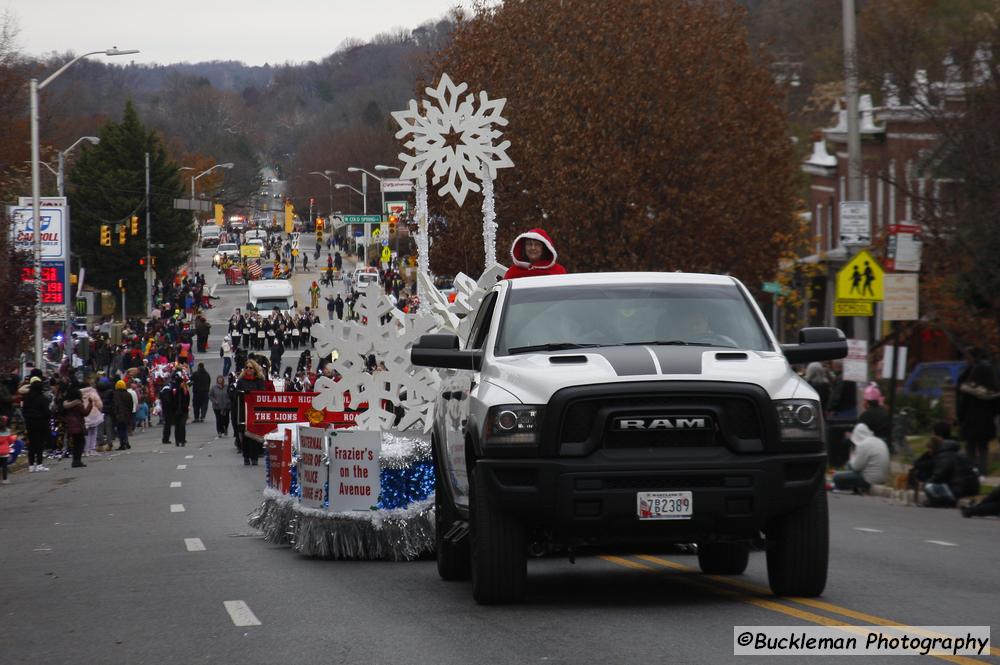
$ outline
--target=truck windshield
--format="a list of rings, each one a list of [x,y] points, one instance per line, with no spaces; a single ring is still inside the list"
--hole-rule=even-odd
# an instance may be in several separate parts
[[[269,312],[276,307],[281,310],[286,310],[292,308],[288,298],[262,298],[257,300],[256,305],[257,311],[264,313]]]
[[[734,285],[656,284],[629,284],[625,285],[590,285],[519,289],[512,289],[507,297],[496,349],[498,356],[543,350],[547,347],[640,345],[688,345],[711,346],[763,351],[773,350],[764,329],[741,291]]]

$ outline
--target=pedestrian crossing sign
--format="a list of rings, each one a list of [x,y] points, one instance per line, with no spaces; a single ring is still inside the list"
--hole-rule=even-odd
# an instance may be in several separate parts
[[[836,289],[836,299],[842,301],[882,302],[884,298],[884,271],[875,258],[863,249],[849,261],[837,274]]]

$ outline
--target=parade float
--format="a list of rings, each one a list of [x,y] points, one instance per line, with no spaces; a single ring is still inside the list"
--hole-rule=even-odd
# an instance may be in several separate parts
[[[482,298],[506,270],[496,262],[496,228],[493,187],[498,169],[514,166],[506,153],[510,141],[500,142],[504,99],[490,99],[485,92],[464,95],[468,84],[454,84],[445,73],[436,87],[426,89],[427,99],[410,101],[407,109],[392,114],[401,129],[396,135],[410,152],[398,155],[404,166],[401,177],[416,180],[416,196],[418,291],[422,305],[416,314],[403,314],[380,289],[364,289],[357,303],[358,321],[329,321],[313,326],[317,356],[329,358],[336,377],[319,376],[311,393],[251,392],[245,401],[246,434],[265,442],[266,484],[261,505],[250,515],[249,524],[262,532],[267,541],[288,544],[301,555],[331,559],[411,560],[434,550],[433,490],[435,481],[430,435],[440,378],[435,370],[411,365],[409,349],[423,334],[445,332],[465,335]],[[451,300],[435,288],[430,274],[427,201],[428,173],[440,196],[450,195],[461,206],[469,192],[482,192],[485,271],[477,280],[460,273],[454,281],[455,295]],[[445,139],[450,134],[461,138],[454,146]]]

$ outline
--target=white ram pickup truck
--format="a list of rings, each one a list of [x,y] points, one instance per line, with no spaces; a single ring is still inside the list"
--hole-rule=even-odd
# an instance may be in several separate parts
[[[410,351],[413,364],[442,368],[443,384],[434,410],[433,443],[436,466],[437,564],[442,579],[472,579],[473,596],[480,604],[517,601],[525,591],[527,555],[531,552],[640,548],[676,543],[697,543],[699,564],[706,574],[740,574],[746,569],[750,549],[765,549],[771,590],[780,595],[817,596],[825,588],[828,556],[828,523],[824,476],[826,458],[823,419],[817,394],[788,364],[845,357],[847,340],[834,328],[803,328],[798,344],[780,346],[745,286],[730,276],[678,273],[597,273],[535,277],[497,282],[478,308],[468,339],[446,334],[426,335]]]

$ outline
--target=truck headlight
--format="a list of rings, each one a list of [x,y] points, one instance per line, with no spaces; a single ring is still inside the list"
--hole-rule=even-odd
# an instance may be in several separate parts
[[[821,408],[817,401],[805,399],[774,400],[782,440],[822,440],[825,435]]]
[[[543,407],[535,405],[498,405],[490,408],[487,414],[485,426],[485,445],[502,445],[506,444],[521,445],[539,444],[539,435],[544,411]]]

